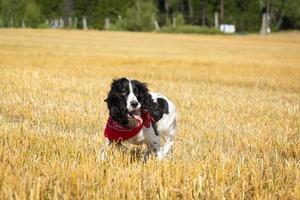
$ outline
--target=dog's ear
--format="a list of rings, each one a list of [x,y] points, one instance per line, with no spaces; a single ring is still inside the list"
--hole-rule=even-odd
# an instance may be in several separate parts
[[[161,119],[163,115],[163,111],[160,108],[158,103],[154,102],[149,91],[146,83],[142,83],[136,80],[133,80],[134,85],[138,88],[139,92],[138,98],[141,103],[143,109],[147,110],[151,115],[154,119],[156,121],[160,120]]]
[[[146,83],[142,83],[142,82],[135,80],[130,81],[137,87],[140,93],[147,94],[149,91]]]
[[[113,79],[111,85],[110,84],[111,89],[115,90],[117,87],[118,89],[118,85],[126,81],[127,81],[129,80],[124,77],[121,78]]]
[[[114,120],[123,125],[127,125],[129,122],[129,121],[127,117],[128,112],[127,114],[126,104],[123,100],[120,96],[118,96],[120,95],[112,90],[109,93],[107,98],[106,101],[109,112],[109,114],[113,120]]]
[[[127,113],[125,116],[124,113],[119,107],[114,106],[110,108],[109,111],[110,115],[112,118],[114,120],[123,125],[127,125],[129,122],[128,118],[127,117]]]

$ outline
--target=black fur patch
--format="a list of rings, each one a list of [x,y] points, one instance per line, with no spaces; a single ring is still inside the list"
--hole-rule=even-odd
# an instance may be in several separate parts
[[[161,98],[157,98],[157,103],[158,103],[160,108],[163,113],[164,114],[168,114],[169,112],[169,107],[168,103],[165,99]]]

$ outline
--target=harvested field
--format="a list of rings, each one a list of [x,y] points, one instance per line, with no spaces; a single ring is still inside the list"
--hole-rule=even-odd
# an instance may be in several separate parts
[[[181,199],[300,199],[300,32],[274,34],[264,37],[256,35],[242,36],[215,36],[89,31],[0,29],[0,199]],[[151,90],[163,93],[175,102],[179,115],[178,130],[172,157],[160,162],[153,158],[144,164],[138,155],[113,151],[110,160],[103,162],[98,160],[99,147],[103,142],[103,130],[108,114],[104,101],[112,79],[125,76],[147,82]],[[136,152],[143,151],[142,147],[126,145]]]

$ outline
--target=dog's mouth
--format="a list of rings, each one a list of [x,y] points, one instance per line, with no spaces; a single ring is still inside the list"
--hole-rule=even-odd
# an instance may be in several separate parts
[[[137,126],[139,122],[142,122],[143,121],[141,117],[141,113],[140,109],[135,109],[137,110],[134,110],[128,113],[127,115],[129,123],[126,126],[130,128],[133,128]]]
[[[141,115],[141,113],[140,109],[135,109],[137,110],[134,110],[130,112],[129,112],[127,116],[129,117],[127,118],[132,118],[137,117]]]

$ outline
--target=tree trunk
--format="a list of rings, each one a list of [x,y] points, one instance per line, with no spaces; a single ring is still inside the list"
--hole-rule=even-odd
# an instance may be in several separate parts
[[[183,15],[184,13],[184,0],[181,0],[180,3],[180,10]]]
[[[190,21],[193,21],[193,9],[192,0],[188,0],[188,4],[189,14]]]
[[[82,22],[84,31],[85,30],[89,29],[88,28],[86,17],[83,17]]]
[[[169,5],[168,0],[166,0],[164,1],[165,13],[165,22],[167,23],[168,22],[169,12]]]
[[[59,19],[59,26],[60,28],[64,28],[64,21],[62,17]]]
[[[265,13],[263,13],[262,19],[261,32],[260,31],[261,35],[266,35],[267,33],[267,14]]]
[[[110,21],[108,17],[105,18],[105,23],[104,28],[107,32],[108,31],[110,27]]]
[[[220,19],[221,23],[223,23],[224,17],[224,0],[221,0],[220,5]]]
[[[200,2],[201,8],[201,22],[202,26],[206,26],[206,4],[205,0],[201,0],[201,4]]]
[[[266,24],[268,32],[270,32],[271,28],[271,1],[273,0],[268,0],[267,3],[267,9],[266,13],[267,11],[266,15],[267,13],[266,18]]]
[[[276,25],[276,29],[279,30],[282,24],[282,17],[283,19],[282,11],[281,11],[277,22]]]
[[[155,19],[154,22],[153,22],[156,30],[159,31],[160,29],[160,28],[158,23]]]
[[[9,25],[10,28],[13,28],[14,25],[13,18],[10,18]]]
[[[68,27],[71,28],[73,27],[72,17],[69,17],[68,20]]]
[[[70,26],[69,21],[69,16],[70,18],[72,13],[73,7],[73,0],[64,0],[63,3],[63,15],[64,25],[66,26]]]
[[[78,18],[76,16],[74,19],[74,28],[77,29],[78,27]]]
[[[175,29],[176,25],[176,18],[174,14],[172,21],[172,25]]]
[[[219,21],[218,12],[215,12],[214,15],[214,19],[215,29],[218,29],[219,31]]]
[[[24,28],[26,28],[25,21],[23,18],[21,22],[21,27]]]

